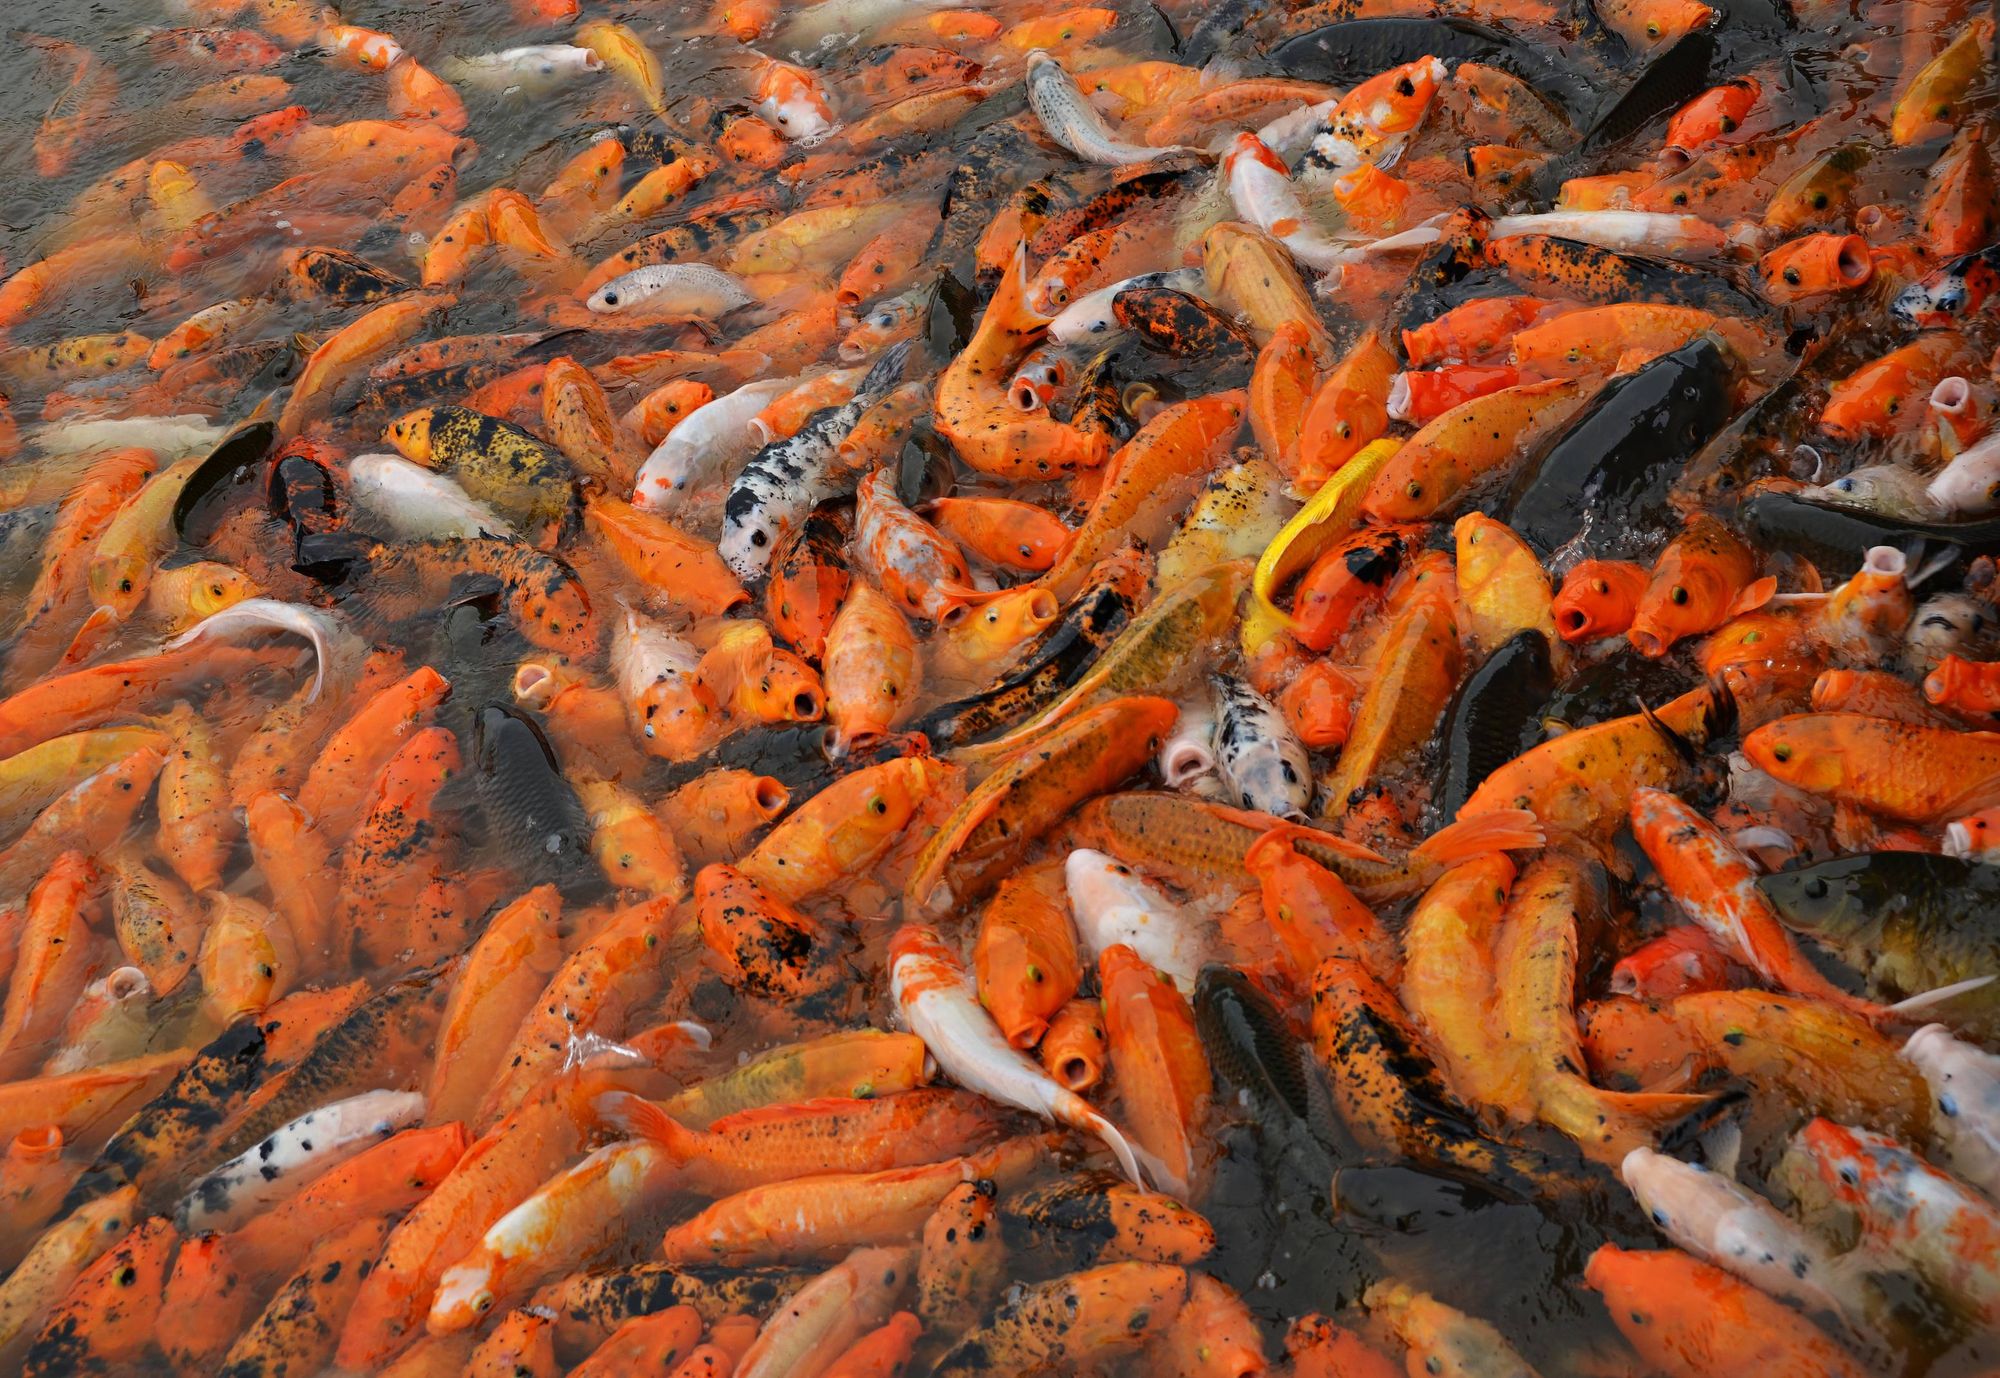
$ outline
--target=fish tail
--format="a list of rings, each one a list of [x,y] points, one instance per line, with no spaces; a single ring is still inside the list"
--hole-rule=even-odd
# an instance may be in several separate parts
[[[1451,866],[1489,852],[1532,849],[1544,845],[1545,835],[1540,823],[1531,812],[1521,809],[1502,809],[1457,820],[1428,838],[1415,849],[1415,855],[1441,866]]]
[[[600,1120],[634,1138],[642,1139],[658,1145],[679,1162],[695,1157],[695,1135],[652,1102],[629,1091],[615,1090],[600,1095],[595,1099],[594,1108]]]
[[[1114,1124],[1073,1093],[1064,1092],[1054,1108],[1056,1118],[1071,1128],[1095,1135],[1110,1149],[1127,1178],[1136,1186],[1143,1188],[1148,1186],[1148,1178],[1141,1170],[1139,1155],[1145,1151],[1134,1147]],[[1156,1179],[1164,1170],[1164,1165],[1153,1159],[1151,1164]]]

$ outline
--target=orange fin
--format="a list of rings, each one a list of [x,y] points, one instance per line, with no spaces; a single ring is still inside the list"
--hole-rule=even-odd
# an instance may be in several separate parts
[[[1417,855],[1441,865],[1451,866],[1490,852],[1533,849],[1543,846],[1546,839],[1541,825],[1532,813],[1523,809],[1503,809],[1458,820],[1429,837],[1415,849]]]
[[[686,1161],[695,1156],[694,1134],[651,1101],[628,1091],[618,1090],[597,1096],[592,1106],[600,1120],[632,1137],[645,1139],[659,1145],[677,1160]]]
[[[1753,611],[1766,605],[1776,593],[1778,585],[1776,576],[1766,576],[1753,582],[1740,592],[1730,606],[1727,615],[1732,617]]]
[[[1389,859],[1371,848],[1338,835],[1257,811],[1210,803],[1205,806],[1218,818],[1255,829],[1264,835],[1252,844],[1253,848],[1274,833],[1282,833],[1289,842],[1308,842],[1339,855],[1356,860],[1386,863]]]

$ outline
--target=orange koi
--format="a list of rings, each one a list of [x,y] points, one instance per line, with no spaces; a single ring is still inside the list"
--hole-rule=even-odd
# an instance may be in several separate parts
[[[1733,617],[1765,605],[1777,590],[1775,577],[1756,578],[1757,557],[1750,547],[1713,517],[1697,515],[1689,519],[1682,533],[1667,545],[1654,567],[1649,584],[1637,603],[1627,638],[1642,655],[1656,659],[1664,656],[1677,640],[1711,631]]]
[[[1571,568],[1553,599],[1552,612],[1558,633],[1566,642],[1577,643],[1610,636],[1623,636],[1630,628],[1640,600],[1653,578],[1645,567],[1622,561],[1587,560]]]

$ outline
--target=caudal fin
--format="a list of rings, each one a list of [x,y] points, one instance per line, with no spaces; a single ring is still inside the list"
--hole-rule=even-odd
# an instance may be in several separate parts
[[[658,1144],[677,1160],[685,1161],[695,1156],[695,1135],[654,1103],[633,1093],[621,1090],[604,1093],[595,1099],[594,1108],[600,1120],[630,1136]]]
[[[1149,1185],[1148,1176],[1141,1171],[1139,1155],[1145,1153],[1151,1178],[1163,1184],[1174,1181],[1174,1175],[1153,1155],[1133,1146],[1119,1129],[1107,1119],[1093,1111],[1085,1111],[1081,1125],[1101,1139],[1112,1152],[1126,1176],[1136,1186],[1145,1188]],[[1179,1184],[1181,1191],[1185,1192],[1185,1184]]]
[[[1442,866],[1450,866],[1490,852],[1541,848],[1546,841],[1543,827],[1532,813],[1523,809],[1501,809],[1460,819],[1435,833],[1415,849],[1418,856]]]

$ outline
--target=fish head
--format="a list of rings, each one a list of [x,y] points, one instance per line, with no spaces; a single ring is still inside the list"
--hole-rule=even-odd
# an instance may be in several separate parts
[[[1788,928],[1835,941],[1851,937],[1871,925],[1871,906],[1865,857],[1841,859],[1800,870],[1781,872],[1759,878],[1755,884]]]
[[[1064,863],[1065,887],[1072,910],[1079,921],[1086,924],[1099,917],[1120,910],[1163,912],[1173,907],[1165,896],[1127,864],[1108,854],[1090,849],[1077,849],[1070,852]]]
[[[431,431],[435,409],[426,407],[406,413],[392,421],[384,432],[385,437],[400,453],[413,462],[429,466],[435,463],[431,442]]]

